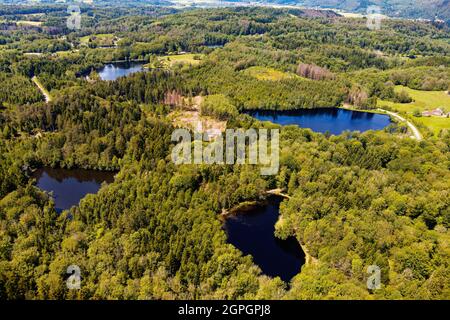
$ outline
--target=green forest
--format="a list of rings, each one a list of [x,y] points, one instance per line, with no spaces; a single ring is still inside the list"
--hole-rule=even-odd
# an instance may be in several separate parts
[[[395,120],[383,130],[324,134],[296,126],[282,126],[257,120],[244,112],[251,110],[290,110],[324,108],[349,108],[377,113],[380,100],[403,104],[414,100],[406,91],[395,90],[400,86],[425,92],[448,91],[450,87],[450,27],[443,23],[395,19],[385,20],[381,31],[368,30],[365,19],[291,9],[247,7],[186,10],[149,6],[107,8],[82,6],[81,29],[73,31],[66,26],[67,8],[61,5],[19,6],[1,5],[0,18],[0,300],[9,299],[437,299],[450,300],[450,118],[442,118],[444,125],[437,130],[431,124],[418,126],[423,140],[410,139],[408,124]],[[176,165],[171,161],[173,123],[171,113],[193,105],[198,96],[202,97],[200,116],[226,122],[226,128],[278,128],[280,132],[280,169],[276,176],[261,176],[258,165]],[[310,257],[290,282],[265,275],[252,258],[229,243],[219,214],[247,202],[263,202],[272,189],[280,189],[289,196],[282,203],[274,235],[282,240],[294,236]],[[38,188],[32,172],[41,167],[102,170],[116,173],[113,183],[104,184],[96,194],[89,194],[69,210],[57,212],[53,195]],[[99,80],[98,71],[105,63],[138,60],[152,67],[112,81]],[[83,272],[80,291],[66,288],[67,266],[77,263]],[[162,68],[160,61],[166,56],[192,52],[197,63],[178,63]],[[368,266],[376,264],[381,268],[381,290],[367,289]],[[53,98],[48,102],[32,78],[36,77]],[[415,116],[399,112],[404,117],[415,124]],[[17,21],[40,21],[39,25],[21,24]]]

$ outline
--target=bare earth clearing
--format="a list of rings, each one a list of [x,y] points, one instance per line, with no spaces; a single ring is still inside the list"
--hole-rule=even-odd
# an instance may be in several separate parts
[[[202,116],[200,111],[201,109],[201,104],[204,98],[200,96],[195,96],[189,103],[188,99],[184,98],[184,106],[177,109],[170,113],[169,117],[173,122],[176,127],[187,128],[201,133],[208,132],[210,138],[214,138],[220,134],[220,133],[225,131],[227,123],[226,121],[221,121],[209,116]]]

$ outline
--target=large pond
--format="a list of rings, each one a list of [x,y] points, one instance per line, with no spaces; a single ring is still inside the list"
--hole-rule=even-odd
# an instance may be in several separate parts
[[[113,182],[115,173],[102,171],[77,169],[65,169],[41,168],[34,172],[33,176],[36,180],[36,185],[41,189],[48,192],[53,192],[53,196],[55,203],[55,209],[59,212],[78,204],[80,200],[88,194],[95,194],[100,188],[102,183],[105,182],[109,183]]]
[[[139,72],[144,70],[144,64],[146,63],[140,62],[118,62],[112,63],[107,64],[97,71],[101,79],[109,81],[111,80],[115,80],[120,77],[129,75],[133,73]]]
[[[390,117],[387,115],[356,111],[337,108],[317,108],[315,109],[301,109],[289,111],[248,111],[246,113],[261,121],[270,121],[277,124],[284,125],[297,125],[303,128],[309,128],[314,131],[323,133],[328,132],[337,135],[347,130],[352,131],[358,131],[362,132],[370,130],[381,130],[391,123]]]
[[[297,274],[300,272],[301,267],[305,262],[305,255],[299,244],[295,238],[291,238],[284,240],[275,237],[274,233],[275,229],[275,224],[279,215],[279,207],[282,199],[278,197],[272,197],[266,204],[227,218],[225,222],[225,227],[228,237],[228,241],[245,254],[251,254],[254,262],[260,267],[264,274],[273,277],[279,276],[283,281],[288,282]]]

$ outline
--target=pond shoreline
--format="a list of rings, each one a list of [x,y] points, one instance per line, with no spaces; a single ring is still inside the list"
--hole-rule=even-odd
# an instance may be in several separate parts
[[[144,61],[125,61],[119,62],[106,63],[101,67],[95,70],[102,81],[113,81],[119,78],[128,76],[135,73],[141,72],[145,72],[148,70],[144,67],[146,62]]]
[[[281,202],[287,198],[273,193],[266,193],[267,198],[260,201],[247,201],[243,202],[229,210],[223,210],[219,217],[223,224],[223,227],[227,235],[227,242],[231,244],[238,249],[245,255],[251,255],[255,265],[259,266],[263,274],[272,277],[279,277],[288,284],[293,277],[301,272],[301,267],[306,264],[314,260],[309,254],[305,253],[305,246],[301,244],[295,236],[291,236],[285,239],[278,238],[275,234],[275,225],[280,217],[279,208]]]
[[[283,126],[290,126],[295,125],[304,129],[309,129],[315,132],[324,134],[339,135],[346,131],[353,132],[353,131],[364,132],[371,130],[383,130],[392,123],[391,117],[384,113],[362,110],[357,110],[341,107],[330,107],[328,108],[303,108],[288,110],[243,110],[242,113],[250,116],[259,121],[265,122],[269,122]]]
[[[261,206],[267,205],[269,199],[267,198],[258,201],[254,200],[250,201],[245,201],[229,209],[222,209],[222,211],[219,216],[226,219],[227,217],[239,214],[245,214],[246,211],[249,211]],[[280,197],[286,199],[292,198],[287,194],[283,193],[284,189],[274,189],[266,191],[265,193],[267,197],[273,197],[271,196]]]
[[[44,191],[52,194],[56,211],[60,213],[64,210],[70,209],[73,206],[77,206],[83,198],[89,194],[96,194],[101,188],[104,183],[108,184],[114,182],[116,172],[110,171],[91,170],[81,169],[68,169],[45,167],[36,168],[32,173],[30,177],[35,179],[35,186]]]

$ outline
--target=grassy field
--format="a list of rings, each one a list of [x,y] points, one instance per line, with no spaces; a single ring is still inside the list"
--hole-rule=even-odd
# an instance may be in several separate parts
[[[61,57],[69,56],[78,52],[78,50],[68,50],[64,51],[57,51],[53,54],[55,54]]]
[[[18,25],[22,25],[37,26],[41,26],[42,24],[42,22],[40,21],[30,21],[24,20],[20,20],[15,23]]]
[[[398,92],[403,90],[407,92],[414,101],[413,102],[404,104],[381,100],[378,101],[378,107],[383,108],[387,106],[394,111],[404,114],[412,119],[416,122],[422,124],[436,134],[442,129],[450,129],[450,118],[434,117],[414,117],[413,114],[416,110],[422,112],[426,110],[430,110],[440,108],[447,112],[450,112],[450,96],[443,91],[426,91],[416,90],[401,86],[396,86],[395,91]]]
[[[160,65],[159,67],[167,68],[171,68],[175,66],[180,64],[183,65],[197,65],[200,63],[204,56],[203,54],[197,54],[185,53],[187,54],[170,55],[158,57],[158,58]],[[145,66],[148,67],[152,68],[157,67],[153,64],[149,64]]]
[[[350,18],[362,18],[365,16],[359,13],[352,13],[339,10],[332,10],[339,14],[343,16],[343,17]]]
[[[285,79],[290,79],[298,76],[296,76],[296,75],[284,72],[271,68],[259,66],[254,66],[246,69],[242,71],[242,72],[255,78],[259,80],[277,81]]]
[[[450,96],[443,91],[426,91],[416,90],[401,86],[395,86],[395,92],[406,91],[409,95],[414,101],[410,103],[403,104],[380,100],[379,102],[379,106],[386,105],[400,112],[413,113],[416,109],[421,111],[430,110],[437,108],[441,108],[450,111]]]
[[[443,129],[450,130],[450,118],[434,117],[414,117],[413,119],[416,123],[420,123],[428,128],[436,135]]]
[[[100,44],[112,44],[114,39],[114,34],[93,34],[95,35],[91,35],[85,36],[80,38],[80,42],[83,44],[88,44],[90,40],[91,41],[96,41]]]

